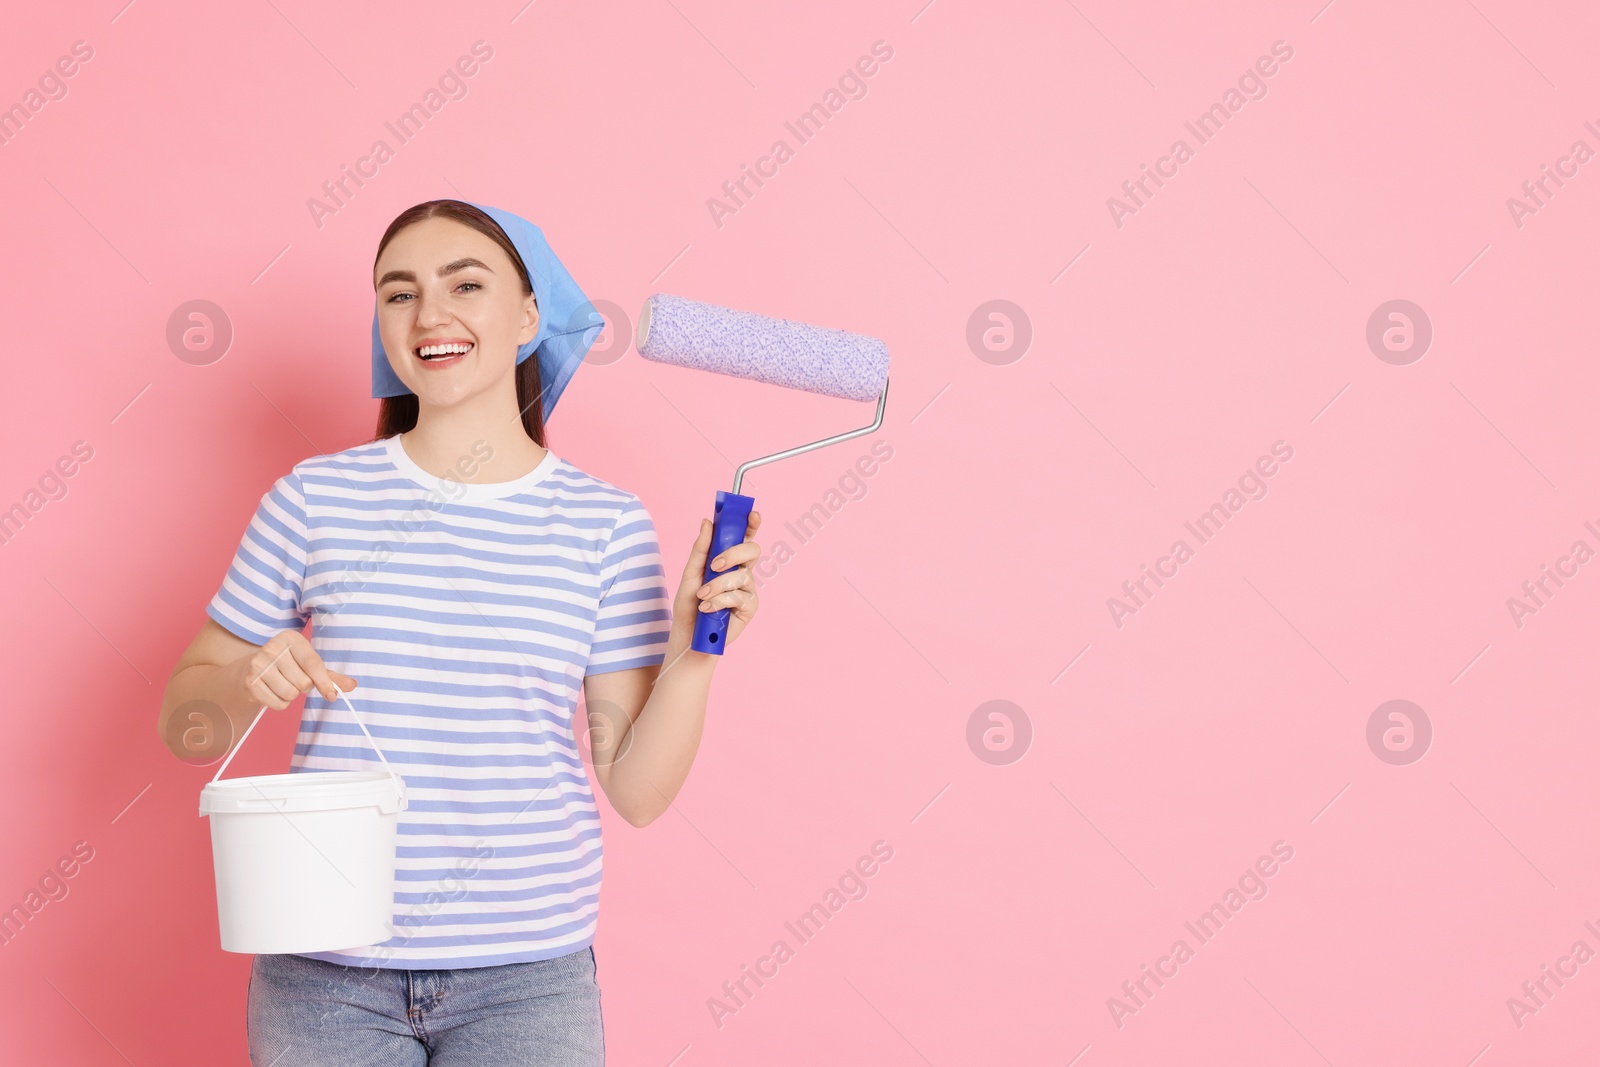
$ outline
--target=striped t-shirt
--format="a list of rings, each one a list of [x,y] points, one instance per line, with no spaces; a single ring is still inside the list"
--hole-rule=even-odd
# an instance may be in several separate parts
[[[305,955],[342,964],[429,969],[494,965],[547,959],[583,949],[594,940],[601,880],[601,824],[574,730],[574,713],[584,676],[662,663],[670,624],[670,604],[653,520],[636,496],[592,476],[549,452],[533,471],[511,482],[469,483],[432,477],[406,454],[398,435],[298,463],[263,496],[208,612],[221,626],[256,644],[312,621],[311,644],[329,667],[360,682],[348,696],[408,788],[408,807],[400,813],[394,936],[378,947]],[[313,688],[307,695],[291,770],[382,770],[342,701],[328,702]]]

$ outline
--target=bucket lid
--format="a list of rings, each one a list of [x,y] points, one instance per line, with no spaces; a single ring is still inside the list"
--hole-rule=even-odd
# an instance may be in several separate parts
[[[406,793],[403,779],[382,771],[309,771],[284,774],[237,778],[213,781],[203,788],[200,798],[200,814],[235,813],[260,813],[349,809],[373,806],[385,813],[397,812],[407,806]]]

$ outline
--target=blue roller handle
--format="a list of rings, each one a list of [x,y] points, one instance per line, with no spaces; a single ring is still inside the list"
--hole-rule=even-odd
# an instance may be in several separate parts
[[[708,582],[718,575],[737,568],[731,567],[723,571],[714,571],[710,563],[721,553],[743,542],[746,538],[749,516],[754,503],[753,497],[718,490],[716,500],[711,542],[707,555],[703,581]],[[723,654],[730,609],[723,608],[710,612],[697,612],[696,624],[691,646],[696,651],[719,655]]]

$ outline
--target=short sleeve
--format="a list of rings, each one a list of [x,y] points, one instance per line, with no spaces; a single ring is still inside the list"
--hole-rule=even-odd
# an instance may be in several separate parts
[[[207,615],[235,634],[260,646],[282,630],[302,630],[311,614],[301,606],[307,559],[307,529],[304,496],[299,476],[293,472],[278,479],[261,499],[221,585],[207,607]]]
[[[604,551],[601,576],[601,595],[586,675],[661,664],[664,659],[671,623],[671,599],[667,589],[656,530],[651,516],[636,497],[623,507]]]

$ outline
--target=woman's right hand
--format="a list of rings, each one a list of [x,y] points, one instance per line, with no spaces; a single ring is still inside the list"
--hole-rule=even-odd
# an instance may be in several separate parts
[[[304,635],[297,631],[283,631],[239,661],[245,689],[256,702],[278,710],[284,709],[297,697],[314,687],[329,701],[337,699],[339,690],[349,691],[358,685],[355,679],[329,669]]]

